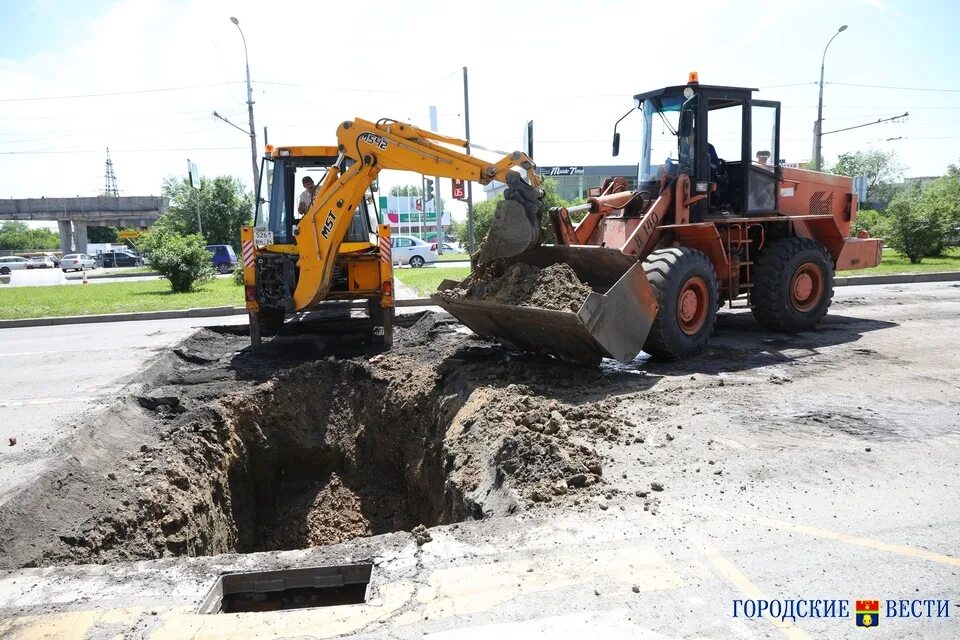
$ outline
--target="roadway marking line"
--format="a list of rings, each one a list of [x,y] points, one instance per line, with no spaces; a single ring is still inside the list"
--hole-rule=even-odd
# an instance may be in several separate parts
[[[830,539],[842,542],[897,554],[918,559],[927,560],[951,566],[960,567],[960,558],[905,545],[889,543],[839,532],[834,532],[804,525],[800,525],[768,518],[737,516],[743,519],[812,536]]]
[[[762,600],[768,599],[759,588],[755,585],[734,565],[704,538],[698,534],[688,531],[686,536],[700,552],[703,557],[709,561],[720,574],[737,588],[742,594],[751,599]],[[769,618],[770,622],[782,632],[789,640],[812,640],[812,637],[799,627],[792,623],[778,618]]]

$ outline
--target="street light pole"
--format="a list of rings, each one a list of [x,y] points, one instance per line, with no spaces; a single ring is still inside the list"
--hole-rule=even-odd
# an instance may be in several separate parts
[[[249,133],[251,145],[251,152],[253,179],[253,183],[252,188],[255,194],[259,181],[259,174],[257,160],[257,147],[254,121],[252,91],[248,53],[247,46],[243,32],[236,17],[230,17],[231,22],[237,27],[243,41],[245,57],[246,73],[247,100],[249,120]]]
[[[825,56],[828,49],[834,38],[842,32],[847,29],[847,25],[842,25],[838,30],[831,38],[824,49],[821,64],[821,72],[819,86],[818,114],[817,118],[815,134],[815,169],[820,172],[822,164],[822,122],[824,75]]]

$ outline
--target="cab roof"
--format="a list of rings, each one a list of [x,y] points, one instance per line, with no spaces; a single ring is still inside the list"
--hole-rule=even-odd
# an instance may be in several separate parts
[[[681,95],[685,88],[690,87],[698,93],[711,97],[735,97],[744,98],[749,97],[751,93],[759,90],[755,88],[735,87],[716,85],[708,85],[696,83],[665,87],[634,95],[634,99],[641,102],[649,99],[667,96]]]
[[[326,158],[335,159],[339,153],[337,146],[285,146],[275,147],[268,145],[267,152],[269,156],[274,158],[283,157],[314,158]]]

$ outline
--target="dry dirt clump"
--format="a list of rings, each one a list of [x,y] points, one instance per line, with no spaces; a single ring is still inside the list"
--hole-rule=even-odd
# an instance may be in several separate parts
[[[489,301],[510,305],[535,307],[554,310],[578,311],[591,291],[590,286],[580,281],[572,268],[565,264],[559,263],[542,268],[523,263],[515,263],[507,268],[502,274],[496,277],[484,276],[472,276],[461,283],[460,287],[439,293],[440,296],[457,299],[472,299]]]

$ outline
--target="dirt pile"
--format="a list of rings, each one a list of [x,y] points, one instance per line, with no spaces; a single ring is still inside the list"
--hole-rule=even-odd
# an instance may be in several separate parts
[[[600,373],[564,366],[549,358],[513,358],[496,346],[456,331],[457,323],[448,316],[425,314],[412,326],[397,328],[395,350],[380,355],[334,331],[329,340],[304,336],[270,342],[265,356],[254,358],[245,351],[246,336],[204,329],[155,362],[145,374],[145,388],[130,394],[63,446],[61,467],[50,470],[18,498],[0,507],[0,568],[298,548],[336,543],[362,536],[462,520],[505,515],[543,504],[565,504],[604,493],[603,464],[593,445],[599,440],[619,441],[621,425],[605,402],[579,399],[580,389],[604,384]],[[558,367],[575,392],[557,397]]]
[[[574,271],[567,264],[556,264],[541,268],[523,263],[514,263],[498,276],[482,275],[472,276],[462,282],[460,286],[437,294],[452,299],[470,299],[490,301],[508,305],[536,307],[553,310],[578,311],[591,291],[590,286],[580,281]]]

